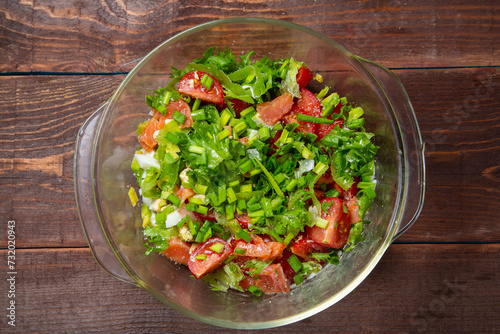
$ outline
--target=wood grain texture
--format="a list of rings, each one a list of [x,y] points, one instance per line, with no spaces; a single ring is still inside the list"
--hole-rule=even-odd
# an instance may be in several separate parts
[[[484,69],[468,70],[456,69],[452,70],[402,70],[396,72],[405,85],[418,117],[423,138],[427,145],[427,189],[424,209],[416,224],[399,240],[406,241],[500,241],[500,220],[496,208],[500,200],[500,139],[498,135],[500,124],[500,94],[500,69]],[[23,228],[23,233],[18,236],[18,247],[69,247],[86,245],[77,214],[73,188],[73,156],[77,131],[86,118],[108,98],[124,76],[19,76],[0,78],[0,216],[16,220]],[[456,108],[458,91],[464,101],[469,101],[468,96],[478,91],[479,97],[465,115]],[[7,239],[0,237],[0,247],[5,247]]]
[[[163,41],[188,28],[217,19],[239,16],[263,17],[287,20],[319,31],[338,42],[354,53],[389,67],[466,66],[499,66],[500,52],[498,41],[500,37],[500,5],[496,0],[431,2],[423,0],[403,2],[397,1],[355,1],[335,2],[324,0],[306,2],[293,0],[273,1],[256,0],[248,1],[235,0],[213,1],[186,0],[152,1],[121,1],[39,0],[35,1],[1,1],[0,9],[0,72],[27,72],[34,71],[57,72],[113,72],[130,70],[138,59],[143,57]]]
[[[310,318],[294,324],[269,330],[253,331],[240,331],[219,328],[201,323],[184,316],[163,305],[143,290],[110,277],[95,262],[88,249],[56,249],[22,250],[17,252],[16,303],[16,328],[6,332],[19,333],[160,333],[335,333],[417,333],[421,332],[484,333],[500,331],[500,321],[498,317],[500,294],[500,245],[392,245],[372,273],[350,294],[334,306]],[[6,305],[6,294],[1,293],[0,304]],[[5,259],[6,251],[2,250],[0,254]],[[2,326],[7,321],[2,316]]]

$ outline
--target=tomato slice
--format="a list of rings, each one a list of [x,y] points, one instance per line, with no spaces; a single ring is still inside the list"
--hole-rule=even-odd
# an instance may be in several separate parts
[[[296,106],[293,106],[291,110],[288,114],[283,117],[283,121],[287,124],[294,122],[300,124],[298,125],[297,130],[302,132],[305,133],[315,133],[316,131],[316,124],[314,123],[307,122],[301,121],[297,121],[297,114],[300,113],[306,114],[302,111]]]
[[[172,101],[168,104],[166,113],[165,117],[168,119],[172,119],[172,117],[173,113],[177,110],[178,111],[185,116],[186,116],[186,119],[183,124],[182,124],[178,127],[182,129],[185,128],[189,128],[193,125],[193,121],[191,117],[191,109],[188,103],[181,99],[180,99],[176,101]]]
[[[181,186],[175,193],[175,197],[176,196],[180,199],[181,203],[183,203],[189,198],[195,195],[195,193],[192,189],[186,188],[185,188]]]
[[[313,260],[309,255],[314,252],[319,253],[325,253],[329,251],[329,250],[326,246],[319,244],[313,240],[307,237],[307,235],[301,235],[294,240],[290,247],[291,252],[297,255],[307,261]]]
[[[216,221],[215,213],[213,208],[210,208],[207,213],[206,215],[193,211],[193,214],[197,217],[202,221],[208,220],[209,221]]]
[[[321,105],[319,101],[315,95],[310,91],[304,88],[300,89],[301,96],[291,110],[290,113],[284,116],[283,119],[287,124],[293,122],[298,122],[299,124],[297,130],[306,133],[316,133],[317,124],[308,122],[301,121],[297,121],[297,114],[299,113],[311,116],[320,117],[322,116],[321,111]]]
[[[205,242],[198,245],[195,249],[191,254],[188,262],[188,266],[193,275],[198,279],[211,272],[218,268],[223,262],[226,259],[233,253],[232,247],[225,241],[221,239],[216,237],[212,237]],[[214,251],[210,247],[218,243],[225,245],[220,254]],[[206,255],[206,259],[197,259],[197,255]]]
[[[293,96],[289,93],[285,93],[271,101],[265,102],[257,105],[257,111],[261,118],[264,123],[268,125],[272,125],[279,121],[282,117],[290,111],[293,105]]]
[[[253,285],[260,289],[263,293],[267,294],[276,293],[285,293],[290,291],[290,285],[286,277],[281,264],[271,264],[261,271],[256,278],[248,277],[240,282],[240,286],[246,289],[251,285]]]
[[[247,213],[245,212],[240,215],[238,214],[235,215],[235,219],[239,222],[240,227],[243,229],[248,229],[248,227],[250,223],[250,219]]]
[[[289,283],[295,282],[294,281],[293,277],[297,274],[296,273],[291,266],[288,261],[288,259],[294,254],[286,249],[282,252],[282,256],[277,258],[273,263],[278,264],[280,264],[283,269],[285,276],[287,279]],[[299,260],[301,259],[300,257]]]
[[[351,224],[357,223],[357,222],[361,221],[360,217],[359,216],[359,204],[356,195],[359,190],[357,186],[358,182],[359,182],[359,178],[355,177],[354,182],[354,184],[346,191],[345,192],[343,196],[344,200],[349,212],[350,220]]]
[[[263,261],[268,261],[274,259],[280,255],[286,247],[283,243],[271,241],[265,242],[260,236],[256,235],[252,237],[252,241],[248,243],[243,240],[235,240],[233,244],[234,249],[238,248],[245,250],[244,254],[234,253],[240,256],[252,258],[257,258]]]
[[[146,127],[143,131],[139,137],[139,140],[141,145],[147,152],[151,152],[155,148],[158,143],[154,137],[154,133],[158,130],[160,129],[160,122],[155,118],[151,118]]]
[[[359,216],[359,204],[357,200],[356,196],[354,196],[348,200],[345,201],[347,207],[349,212],[350,222],[352,224],[354,224],[361,221],[361,220]]]
[[[331,124],[317,124],[316,131],[317,138],[316,141],[320,140],[330,133],[337,125],[341,128],[343,127],[344,120],[341,118],[336,120]],[[331,116],[327,118],[331,120]]]
[[[304,66],[302,66],[298,71],[296,78],[296,80],[300,88],[303,88],[307,86],[313,77],[313,75],[311,71]]]
[[[172,238],[168,241],[170,246],[165,250],[161,252],[161,253],[173,261],[184,265],[188,265],[189,260],[190,256],[189,252],[191,245],[183,241],[177,236]]]
[[[336,197],[330,197],[321,201],[321,203],[333,203],[326,213],[322,209],[322,218],[328,221],[328,226],[324,229],[317,226],[310,227],[306,227],[307,233],[311,239],[320,244],[328,246],[337,249],[339,249],[346,244],[350,231],[350,221],[348,221],[348,214],[344,213],[343,208],[344,201]]]
[[[188,95],[194,98],[197,98],[207,102],[222,106],[224,102],[224,95],[222,87],[218,80],[209,74],[204,72],[199,71],[195,71],[186,74],[182,79],[179,84],[178,92]],[[204,75],[207,75],[213,80],[211,88],[209,90],[200,82]]]

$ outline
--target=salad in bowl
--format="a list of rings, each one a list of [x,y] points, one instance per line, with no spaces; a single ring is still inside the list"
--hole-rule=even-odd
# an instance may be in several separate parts
[[[363,239],[364,217],[375,195],[374,160],[378,147],[371,142],[374,134],[364,131],[363,109],[325,86],[316,92],[309,89],[310,81],[322,83],[322,76],[311,71],[305,63],[290,57],[282,59],[255,58],[255,52],[248,52],[238,57],[229,49],[211,47],[181,70],[174,68],[169,82],[145,97],[144,111],[150,117],[138,125],[137,134],[141,147],[135,152],[131,167],[137,179],[138,191],[130,187],[129,194],[133,205],[137,205],[139,193],[146,253],[158,252],[175,262],[187,266],[195,279],[203,279],[215,290],[226,291],[230,288],[255,294],[289,293],[290,289],[317,274],[325,264],[338,264],[344,252],[348,252]]]

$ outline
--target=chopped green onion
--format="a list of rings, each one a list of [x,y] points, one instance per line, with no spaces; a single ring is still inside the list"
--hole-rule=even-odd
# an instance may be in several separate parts
[[[279,206],[282,203],[283,199],[278,197],[274,197],[276,198],[272,199],[271,204],[273,210],[276,210]]]
[[[147,120],[143,122],[138,125],[136,132],[137,135],[141,135],[144,130],[147,126],[149,122],[149,120]]]
[[[191,117],[193,120],[194,121],[202,121],[206,120],[206,115],[204,109],[201,109],[193,111],[192,110]],[[198,99],[197,101],[199,101]]]
[[[166,113],[167,108],[164,106],[160,104],[157,104],[155,107],[155,109],[163,115],[167,114]]]
[[[260,217],[265,215],[264,210],[257,210],[259,211],[249,212],[248,211],[248,216],[251,217]]]
[[[285,238],[284,242],[287,246],[295,236],[294,234],[290,232]]]
[[[196,99],[194,102],[192,107],[191,110],[192,113],[197,110],[198,110],[198,109],[200,105],[201,101],[200,99]]]
[[[252,184],[245,184],[241,186],[240,189],[241,192],[251,192],[252,190]]]
[[[219,242],[217,242],[215,243],[208,248],[215,252],[219,254],[223,251],[225,247],[223,243]]]
[[[288,262],[292,268],[296,273],[300,272],[300,271],[302,268],[302,264],[295,254],[294,254],[288,258]]]
[[[260,161],[255,158],[254,157],[254,162],[259,166],[267,177],[271,185],[279,196],[284,197],[284,194],[276,182],[273,177]]]
[[[226,219],[234,219],[234,213],[236,209],[236,207],[235,203],[232,203],[225,206],[226,215]]]
[[[237,237],[244,240],[244,241],[248,243],[252,241],[252,237],[246,231],[242,229],[240,229],[236,234]]]
[[[258,297],[262,295],[262,291],[260,289],[253,285],[251,285],[250,287],[249,285],[248,291],[250,292],[254,295]]]
[[[229,125],[232,127],[236,126],[241,120],[242,119],[236,118],[231,118],[229,122]]]
[[[201,84],[208,90],[211,90],[213,82],[213,80],[209,75],[205,74],[204,74],[201,80]]]
[[[328,220],[323,219],[319,217],[316,217],[315,222],[314,220],[315,225],[323,229],[326,229],[328,225]]]
[[[167,198],[169,201],[177,207],[179,207],[181,203],[181,201],[178,197],[173,194],[170,194]]]
[[[237,207],[239,210],[243,210],[247,208],[245,200],[241,199],[239,199],[237,203]]]
[[[171,132],[167,132],[165,136],[166,138],[175,144],[179,144],[180,140],[180,139],[176,134]]]
[[[189,228],[192,236],[194,237],[197,234],[200,227],[200,223],[199,222],[195,222],[191,220],[189,220],[188,225]]]
[[[282,133],[278,141],[284,144],[285,144],[288,138],[288,135],[289,133],[287,129],[283,129]]]
[[[218,133],[217,135],[217,139],[220,141],[221,141],[226,138],[230,136],[231,132],[229,129],[224,129],[224,130]]]
[[[275,181],[279,184],[281,183],[287,178],[285,174],[284,173],[280,173],[280,174],[274,176]]]
[[[259,129],[259,134],[260,140],[265,141],[270,138],[270,132],[268,127],[264,126]]]
[[[224,230],[221,226],[216,223],[215,223],[211,225],[211,227],[215,232],[222,233],[224,232]]]
[[[226,201],[227,196],[226,191],[226,186],[227,185],[223,184],[218,187],[218,202],[220,203],[224,203],[222,202]]]
[[[198,260],[206,260],[208,257],[208,255],[206,254],[199,254],[194,257]]]
[[[252,112],[256,111],[254,110],[256,109],[252,106],[249,107],[245,109],[240,112],[240,117],[243,118],[245,117]]]
[[[330,124],[334,123],[334,120],[328,119],[325,118],[312,116],[299,113],[297,115],[297,120],[299,121],[303,121],[312,123],[325,124]]]
[[[249,204],[248,207],[248,211],[256,211],[260,209],[261,209],[261,204],[259,203],[250,204],[250,202],[247,204]]]
[[[262,171],[259,169],[254,169],[249,172],[250,176],[254,176],[260,173]]]
[[[245,251],[247,250],[239,248],[235,248],[234,252],[238,254],[243,255],[247,252]]]
[[[236,195],[232,187],[228,187],[226,192],[227,194],[227,199],[228,203],[232,203],[236,201],[237,199]]]
[[[314,153],[313,153],[306,147],[304,147],[301,153],[303,158],[309,160],[314,159]]]
[[[237,134],[239,134],[247,128],[247,124],[243,121],[240,121],[234,128],[234,132]]]
[[[203,215],[207,215],[208,211],[208,207],[200,205],[199,205],[195,211]]]
[[[223,110],[220,117],[221,124],[221,128],[222,127],[226,126],[229,121],[230,120],[232,116],[229,110],[227,108]]]
[[[182,100],[188,103],[192,102],[191,101],[191,97],[189,95],[185,94],[181,94],[180,97]]]
[[[204,202],[201,198],[197,197],[190,197],[189,200],[190,203],[198,204],[199,205],[203,205],[204,203]]]
[[[196,193],[200,194],[205,195],[208,188],[207,186],[200,184],[196,184],[193,189]]]
[[[328,168],[329,167],[322,162],[319,162],[312,171],[318,175],[325,173]]]
[[[240,182],[238,180],[234,180],[236,181],[233,181],[228,184],[230,187],[234,187],[238,185],[239,185]]]
[[[211,222],[207,221],[205,221],[205,222],[200,228],[196,236],[195,241],[196,243],[200,243],[206,241],[211,235]]]
[[[250,160],[246,160],[245,162],[239,165],[239,167],[240,171],[244,174],[248,172],[254,168],[254,163]]]
[[[294,189],[297,184],[297,180],[296,179],[292,179],[288,184],[285,189],[286,189],[286,191],[290,192]]]
[[[175,157],[169,152],[167,152],[164,157],[167,162],[167,163],[172,164],[176,162],[179,158],[177,154],[176,153],[176,157]]]
[[[171,99],[172,93],[171,91],[166,91],[163,99],[162,102],[164,106],[168,106],[168,103],[169,105]]]
[[[337,197],[341,194],[340,193],[337,189],[333,188],[334,189],[331,189],[325,193],[325,197],[327,198],[332,197]]]
[[[205,148],[203,147],[198,146],[194,145],[192,145],[188,147],[188,151],[192,153],[201,154],[203,154],[205,152]]]
[[[186,207],[187,211],[196,211],[197,209],[197,205],[193,203],[190,203],[186,204]]]
[[[134,188],[131,187],[128,192],[128,195],[131,203],[133,207],[134,206],[136,205],[138,201],[138,197],[136,193]]]
[[[178,222],[176,226],[179,228],[180,228],[190,220],[190,218],[187,214],[185,217]]]
[[[299,285],[303,283],[304,279],[303,275],[299,274],[298,274],[293,277],[293,278],[296,285]]]

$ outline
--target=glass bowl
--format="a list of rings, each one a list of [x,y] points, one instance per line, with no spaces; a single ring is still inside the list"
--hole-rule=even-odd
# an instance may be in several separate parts
[[[231,18],[203,24],[187,30],[169,39],[148,54],[127,76],[107,103],[90,116],[78,133],[75,157],[75,187],[78,209],[87,240],[98,263],[113,276],[145,289],[164,304],[194,319],[215,325],[233,328],[268,328],[292,323],[313,315],[333,305],[360,284],[376,265],[392,241],[408,229],[418,216],[423,205],[425,178],[423,146],[416,118],[406,92],[398,79],[386,68],[352,54],[336,42],[313,30],[285,21],[256,18]],[[367,130],[376,134],[375,143],[380,146],[376,161],[377,196],[367,216],[372,223],[368,225],[365,234],[366,240],[344,256],[338,266],[328,265],[314,278],[293,289],[289,294],[264,295],[258,298],[238,291],[222,292],[211,291],[204,281],[191,278],[188,268],[176,264],[154,252],[145,257],[144,239],[141,230],[140,206],[132,207],[127,194],[129,186],[137,186],[129,164],[138,145],[136,126],[146,119],[149,111],[144,101],[145,95],[152,90],[165,86],[171,73],[171,65],[181,69],[210,46],[230,47],[237,56],[255,50],[258,57],[267,56],[272,59],[290,57],[306,63],[311,70],[322,75],[324,84],[365,109]]]

